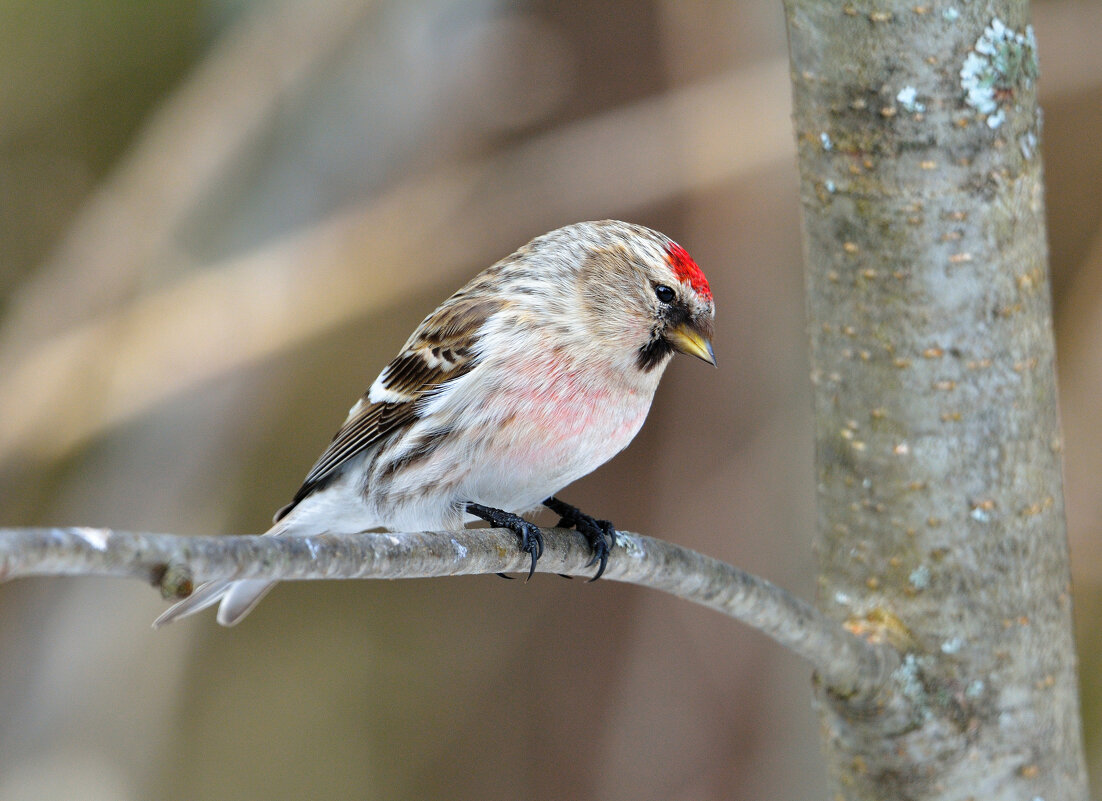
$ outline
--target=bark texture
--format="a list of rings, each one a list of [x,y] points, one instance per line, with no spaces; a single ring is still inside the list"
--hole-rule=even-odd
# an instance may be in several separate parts
[[[1079,720],[1043,207],[1036,50],[1025,2],[1017,0],[928,5],[896,0],[844,4],[830,0],[786,0],[804,219],[815,413],[821,608],[852,629],[893,643],[904,655],[892,714],[861,712],[827,692],[818,693],[835,797],[851,799],[1085,799],[1087,795]]]

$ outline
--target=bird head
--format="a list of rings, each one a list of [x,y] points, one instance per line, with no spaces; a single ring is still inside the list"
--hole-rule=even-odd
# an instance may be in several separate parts
[[[674,352],[686,353],[714,365],[715,360],[711,342],[715,309],[711,289],[703,272],[685,249],[662,234],[645,227],[614,221],[583,223],[573,237],[582,244],[577,283],[583,327],[606,352],[626,354],[636,368],[646,373],[665,367]]]
[[[651,315],[654,321],[648,343],[639,351],[639,364],[645,369],[670,348],[699,358],[715,366],[715,358],[711,342],[714,313],[714,304],[711,290],[704,273],[684,248],[672,241],[667,241],[664,248],[666,257],[652,270],[651,285],[654,300],[651,304]],[[661,284],[662,276],[672,274],[676,281]]]

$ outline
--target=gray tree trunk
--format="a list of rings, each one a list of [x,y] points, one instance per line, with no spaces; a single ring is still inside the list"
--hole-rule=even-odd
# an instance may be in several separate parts
[[[848,799],[1087,799],[1071,615],[1043,201],[1036,53],[1025,0],[947,3],[786,0],[804,217],[815,412],[821,607],[853,630],[891,642],[906,655],[897,677],[909,704],[869,710],[820,690],[826,754],[836,796]]]

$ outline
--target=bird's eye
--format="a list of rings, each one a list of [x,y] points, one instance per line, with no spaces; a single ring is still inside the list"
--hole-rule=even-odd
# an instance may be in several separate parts
[[[672,288],[666,285],[658,285],[653,289],[658,300],[662,303],[667,304],[673,301],[676,294]]]

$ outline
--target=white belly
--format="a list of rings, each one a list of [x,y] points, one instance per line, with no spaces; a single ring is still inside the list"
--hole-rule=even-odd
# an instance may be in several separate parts
[[[492,438],[487,457],[471,465],[464,488],[476,502],[513,511],[531,509],[567,485],[597,468],[625,448],[639,431],[649,410],[651,397],[640,398],[636,395],[615,398],[573,395],[558,403],[545,405],[531,404],[499,428]],[[500,458],[490,457],[489,453],[500,454]]]
[[[656,370],[642,386],[625,386],[626,381],[594,381],[592,371],[568,372],[552,362],[551,354],[542,364],[527,362],[524,372],[499,370],[491,392],[486,391],[485,376],[469,376],[470,386],[461,379],[447,398],[442,395],[426,406],[424,419],[417,425],[421,431],[449,427],[465,435],[450,437],[429,455],[388,479],[391,486],[373,485],[365,493],[379,495],[379,512],[400,528],[455,524],[467,501],[514,512],[528,511],[575,480],[597,468],[627,446],[640,429],[648,413],[661,370]]]

